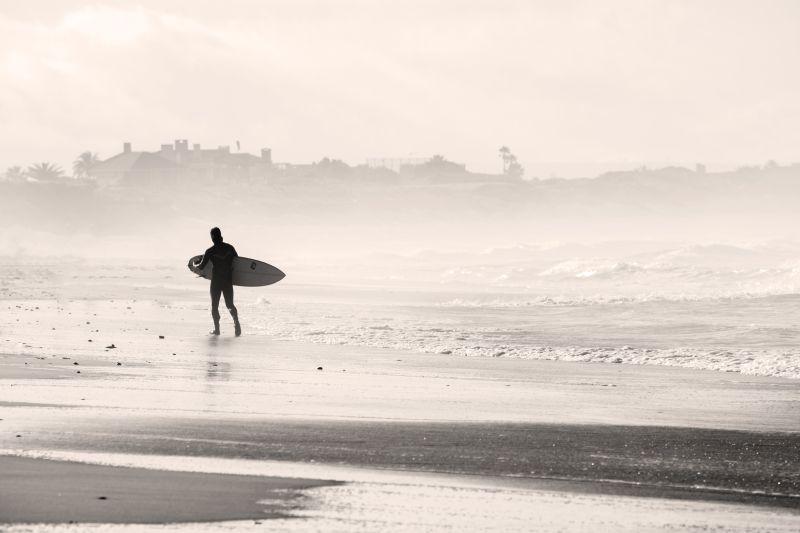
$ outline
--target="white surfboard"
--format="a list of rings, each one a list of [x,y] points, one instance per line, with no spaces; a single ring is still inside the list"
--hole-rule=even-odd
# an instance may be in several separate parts
[[[283,279],[285,275],[281,270],[265,262],[243,257],[235,257],[233,261],[233,285],[250,287],[271,285]],[[210,260],[202,271],[194,265],[202,260],[202,255],[191,258],[188,265],[192,272],[206,279],[211,279],[213,266]]]

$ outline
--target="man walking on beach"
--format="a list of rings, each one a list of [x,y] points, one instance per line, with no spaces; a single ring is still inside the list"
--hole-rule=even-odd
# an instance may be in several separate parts
[[[219,306],[220,296],[224,296],[225,304],[234,321],[236,337],[241,335],[241,328],[238,318],[238,313],[233,301],[233,285],[232,281],[233,261],[238,255],[234,247],[224,242],[219,228],[215,227],[209,232],[214,245],[206,250],[200,263],[195,266],[201,270],[211,261],[213,267],[210,288],[212,317],[214,322],[214,329],[211,333],[215,335],[220,335],[219,319],[220,321]]]

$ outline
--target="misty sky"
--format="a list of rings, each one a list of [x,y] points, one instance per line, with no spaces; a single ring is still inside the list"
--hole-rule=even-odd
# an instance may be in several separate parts
[[[178,137],[210,147],[241,141],[242,150],[256,152],[263,146],[272,146],[275,161],[308,162],[330,155],[356,165],[368,157],[442,154],[480,172],[498,170],[497,147],[508,144],[534,176],[590,175],[605,169],[625,166],[705,163],[732,166],[775,159],[783,163],[800,160],[800,3],[796,1],[466,1],[299,1],[85,2],[0,0],[0,170],[47,159],[68,168],[78,152],[89,149],[106,158],[118,152],[125,139],[137,149],[154,150]]]

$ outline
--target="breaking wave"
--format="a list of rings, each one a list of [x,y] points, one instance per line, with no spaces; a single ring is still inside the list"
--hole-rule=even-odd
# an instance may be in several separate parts
[[[253,328],[278,339],[330,344],[366,346],[452,356],[536,359],[607,363],[652,364],[800,379],[800,352],[793,347],[800,333],[792,328],[782,328],[780,319],[776,324],[747,323],[761,319],[744,310],[745,322],[728,319],[742,312],[735,302],[726,306],[704,302],[701,309],[694,309],[697,303],[679,304],[668,302],[634,303],[612,312],[579,305],[563,311],[553,304],[536,308],[524,306],[487,308],[496,304],[490,300],[474,304],[456,299],[445,305],[386,306],[371,304],[328,307],[324,304],[275,301],[250,311],[257,321]],[[711,322],[702,324],[694,323],[691,316],[713,310]],[[770,307],[775,302],[756,302],[753,313],[759,306]],[[691,309],[674,309],[686,305]]]

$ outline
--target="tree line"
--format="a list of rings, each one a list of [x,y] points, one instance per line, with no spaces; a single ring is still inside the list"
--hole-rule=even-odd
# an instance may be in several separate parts
[[[59,165],[45,161],[32,164],[25,168],[18,166],[12,166],[7,169],[3,175],[4,180],[12,182],[50,182],[68,178],[65,172]],[[80,154],[73,163],[72,168],[72,178],[77,179],[88,179],[91,169],[100,162],[98,154],[86,151]]]

